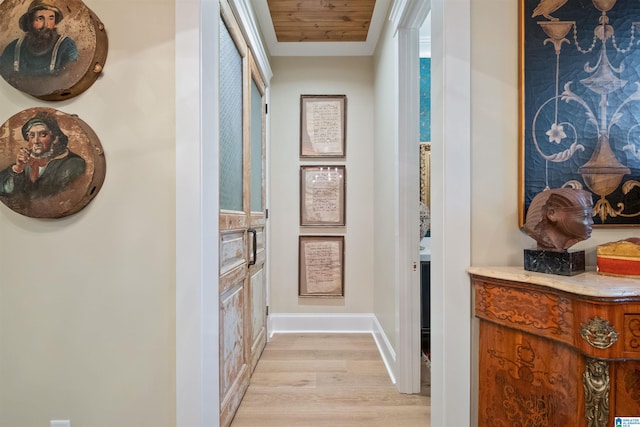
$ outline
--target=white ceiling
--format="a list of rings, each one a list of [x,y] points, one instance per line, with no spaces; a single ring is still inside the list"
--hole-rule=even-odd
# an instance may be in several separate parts
[[[375,5],[366,42],[277,42],[275,32],[269,11],[267,0],[252,0],[253,6],[259,26],[268,50],[271,56],[371,56],[374,52],[381,32],[389,13],[392,0],[377,0]],[[420,57],[431,57],[431,14],[430,11],[420,32]]]

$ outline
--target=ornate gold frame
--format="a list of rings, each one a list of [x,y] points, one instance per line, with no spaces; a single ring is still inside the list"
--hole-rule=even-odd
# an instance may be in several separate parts
[[[430,208],[430,148],[431,150],[430,142],[421,142],[420,145],[420,201]]]

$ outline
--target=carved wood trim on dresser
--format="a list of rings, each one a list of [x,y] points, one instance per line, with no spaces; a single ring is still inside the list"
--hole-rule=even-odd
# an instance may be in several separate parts
[[[517,267],[469,268],[474,295],[475,316],[480,319],[479,338],[479,389],[478,426],[550,426],[603,427],[613,425],[613,416],[640,416],[640,280],[602,276],[590,272],[568,277],[529,272]]]

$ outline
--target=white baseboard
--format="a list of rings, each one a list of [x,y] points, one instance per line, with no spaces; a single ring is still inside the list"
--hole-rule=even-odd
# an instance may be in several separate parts
[[[373,337],[392,381],[395,385],[396,379],[395,375],[396,357],[395,352],[375,315],[370,313],[358,314],[309,313],[275,313],[268,316],[268,334],[271,338],[274,334],[287,333],[370,333]]]
[[[343,314],[321,313],[281,313],[268,315],[268,325],[269,337],[276,333],[371,333],[373,330],[373,321],[376,317],[372,314]]]
[[[396,361],[396,354],[383,329],[376,316],[373,317],[373,327],[372,334],[376,343],[382,358],[384,362],[392,382],[396,385],[396,377],[395,372],[397,364]]]

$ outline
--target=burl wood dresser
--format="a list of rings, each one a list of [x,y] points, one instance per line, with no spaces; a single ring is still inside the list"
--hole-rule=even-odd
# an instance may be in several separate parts
[[[640,417],[640,280],[599,275],[593,271],[569,277],[530,272],[518,267],[475,267],[469,269],[474,292],[475,316],[479,318],[479,384],[478,423],[479,427],[548,426],[597,427],[614,426],[614,417]]]

